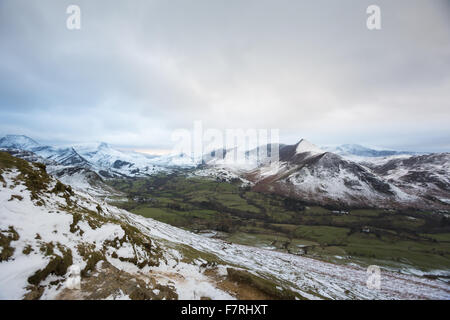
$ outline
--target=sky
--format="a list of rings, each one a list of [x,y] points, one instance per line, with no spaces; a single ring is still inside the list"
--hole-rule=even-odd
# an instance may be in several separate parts
[[[140,150],[169,150],[173,144],[172,133],[179,128],[192,129],[195,121],[201,121],[204,128],[224,129],[279,129],[281,143],[295,143],[303,137],[318,145],[333,145],[349,143],[403,150],[449,152],[450,146],[450,2],[446,0],[427,1],[415,0],[382,1],[378,0],[305,1],[265,0],[148,0],[144,1],[56,0],[0,0],[0,134],[24,134],[44,143],[73,143],[104,141],[118,147]],[[68,30],[66,8],[73,3],[81,8],[81,30]],[[381,8],[381,30],[368,30],[366,9],[373,3]]]

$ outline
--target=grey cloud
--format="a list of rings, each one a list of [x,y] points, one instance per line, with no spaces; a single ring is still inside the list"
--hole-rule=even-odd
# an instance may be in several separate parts
[[[373,145],[420,148],[425,143],[436,150],[449,150],[444,141],[450,137],[450,42],[449,4],[445,1],[377,1],[382,11],[382,31],[367,31],[365,9],[373,1],[216,1],[76,1],[82,12],[82,30],[69,32],[65,27],[65,8],[74,1],[45,1],[3,0],[0,4],[0,133],[25,133],[38,139],[65,141],[105,140],[114,144],[144,147],[169,147],[171,130],[181,127],[191,128],[193,120],[203,120],[204,127],[227,128],[280,128],[283,140],[306,138],[318,143],[365,142]]]

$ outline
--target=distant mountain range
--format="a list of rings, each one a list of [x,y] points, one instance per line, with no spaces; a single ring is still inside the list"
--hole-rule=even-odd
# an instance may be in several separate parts
[[[97,185],[100,192],[104,187],[102,180],[117,177],[146,177],[162,171],[197,168],[193,174],[226,180],[239,179],[246,185],[257,191],[275,193],[300,199],[306,202],[339,207],[377,207],[386,208],[411,207],[423,209],[446,210],[450,209],[450,153],[425,154],[371,149],[356,145],[344,145],[334,148],[335,152],[324,150],[303,139],[293,145],[267,145],[267,156],[258,157],[261,147],[247,151],[243,162],[232,161],[236,150],[218,150],[205,155],[201,163],[183,154],[177,155],[151,156],[134,152],[126,152],[115,149],[104,143],[84,144],[61,148],[41,145],[27,136],[8,135],[0,140],[0,147],[21,158],[47,164],[48,171],[64,182],[83,185]],[[270,158],[273,151],[278,151],[279,159]]]
[[[181,167],[194,165],[193,160],[184,155],[175,155],[153,156],[135,152],[125,152],[110,147],[106,142],[73,145],[68,147],[56,147],[39,144],[34,140],[26,136],[20,135],[8,135],[0,139],[0,148],[11,150],[17,150],[30,152],[29,157],[34,156],[38,160],[54,167],[55,170],[57,166],[75,166],[80,167],[94,171],[104,178],[109,178],[121,176],[144,176],[152,174],[171,167]],[[22,157],[27,156],[22,153]]]
[[[381,150],[368,148],[357,144],[344,144],[339,146],[333,147],[324,147],[323,150],[341,155],[342,156],[346,156],[369,157],[384,157],[398,155],[419,155],[423,153],[408,151]]]

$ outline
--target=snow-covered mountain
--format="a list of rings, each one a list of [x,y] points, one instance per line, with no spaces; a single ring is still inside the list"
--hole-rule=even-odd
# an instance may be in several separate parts
[[[218,149],[203,155],[202,161],[202,165],[211,168],[216,168],[221,171],[229,169],[237,173],[243,173],[261,166],[268,164],[275,159],[278,159],[279,150],[286,145],[281,144],[270,144],[247,150],[238,150],[238,148],[224,149]]]
[[[90,167],[92,164],[79,154],[73,147],[61,148],[56,148],[49,146],[37,146],[28,150],[45,159],[64,166],[69,166]]]
[[[255,183],[254,191],[273,192],[305,200],[312,203],[329,204],[340,206],[386,206],[396,201],[409,200],[409,197],[400,190],[382,179],[366,168],[356,163],[347,160],[336,154],[324,151],[306,140],[301,140],[298,144],[281,147],[280,152],[280,162],[275,162],[268,166],[260,167],[249,173],[249,179]]]
[[[184,153],[179,153],[181,154],[172,154],[162,155],[157,157],[153,157],[150,162],[154,164],[154,165],[158,165],[162,167],[173,167],[190,168],[195,167],[198,163],[199,162],[193,159],[193,158],[189,156]]]
[[[323,149],[330,152],[346,157],[386,157],[400,155],[416,155],[421,154],[417,152],[405,151],[386,150],[369,148],[356,144],[344,144],[339,146],[331,147],[324,147]]]
[[[129,177],[147,176],[162,171],[169,171],[174,167],[191,167],[197,165],[192,159],[184,154],[174,155],[152,156],[135,152],[127,152],[113,148],[104,142],[98,143],[80,144],[63,147],[56,147],[41,145],[27,136],[8,135],[0,140],[0,148],[15,152],[21,151],[23,156],[31,157],[33,153],[36,161],[44,162],[52,167],[48,169],[53,172],[68,167],[84,168],[94,172],[104,178],[110,178],[120,176],[131,176]]]
[[[0,148],[17,149],[21,150],[30,151],[34,148],[40,146],[37,142],[30,138],[26,136],[22,135],[6,135],[6,136],[0,139]]]
[[[268,161],[248,162],[246,166],[230,165],[219,158],[206,163],[206,169],[200,169],[214,177],[214,167],[219,177],[224,176],[224,172],[230,171],[229,176],[236,175],[249,181],[253,186],[253,190],[263,192],[276,193],[301,199],[307,202],[325,205],[363,207],[381,207],[385,208],[400,207],[430,208],[448,210],[449,206],[446,199],[450,199],[450,191],[448,184],[450,173],[447,169],[450,163],[447,154],[440,154],[420,156],[403,155],[385,158],[379,158],[378,162],[365,163],[360,161],[356,162],[334,153],[323,150],[306,140],[302,139],[296,145],[279,145],[279,161]],[[416,168],[418,162],[421,168]],[[420,175],[416,172],[421,170]]]
[[[366,163],[374,172],[391,183],[411,194],[420,195],[430,201],[440,201],[446,204],[450,204],[450,153],[441,153],[439,154],[434,154],[406,157],[408,158],[399,158],[387,159],[382,163]]]
[[[367,276],[366,270],[357,266],[338,265],[300,256],[224,242],[218,239],[207,238],[146,218],[129,213],[102,202],[86,192],[70,188],[46,173],[44,166],[31,164],[0,151],[0,153],[0,299],[237,299],[267,298],[273,299],[448,299],[448,285],[441,281],[401,274],[383,270],[383,290],[371,290],[366,286]],[[71,289],[67,285],[69,280],[80,279],[80,287]]]
[[[75,150],[93,166],[94,170],[104,177],[108,178],[115,176],[143,176],[157,172],[161,170],[161,168],[153,164],[150,156],[134,152],[126,152],[119,150],[113,148],[106,143],[102,142],[103,143],[98,143],[74,145],[73,148]]]
[[[105,143],[99,143],[76,145],[60,148],[40,145],[29,137],[9,135],[0,140],[0,148],[6,149],[20,157],[46,163],[50,173],[67,182],[84,184],[95,176],[104,179],[115,177],[144,177],[163,171],[168,172],[178,169],[199,167],[193,174],[199,176],[208,176],[225,181],[241,180],[244,185],[253,187],[255,191],[277,193],[324,205],[367,207],[411,207],[425,209],[449,210],[450,189],[449,184],[450,178],[448,154],[411,155],[399,152],[389,156],[384,152],[353,145],[347,145],[340,150],[348,155],[343,156],[320,148],[304,139],[293,145],[278,144],[263,146],[247,151],[233,149],[212,151],[203,157],[201,164],[185,154],[154,156],[133,152],[127,152],[115,149]]]

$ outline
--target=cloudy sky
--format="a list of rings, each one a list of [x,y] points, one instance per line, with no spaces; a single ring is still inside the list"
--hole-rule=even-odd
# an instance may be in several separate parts
[[[25,134],[43,142],[61,143],[105,141],[117,146],[144,149],[168,149],[171,145],[171,133],[178,128],[192,128],[194,120],[201,120],[205,128],[280,129],[281,142],[292,143],[303,137],[319,145],[357,143],[373,146],[424,151],[450,151],[450,4],[449,0],[437,1],[366,1],[194,0],[123,1],[77,0],[0,0],[0,134]],[[366,28],[366,9],[372,3],[381,7],[382,30],[370,31]],[[81,30],[68,30],[66,9],[71,3],[81,7]]]

